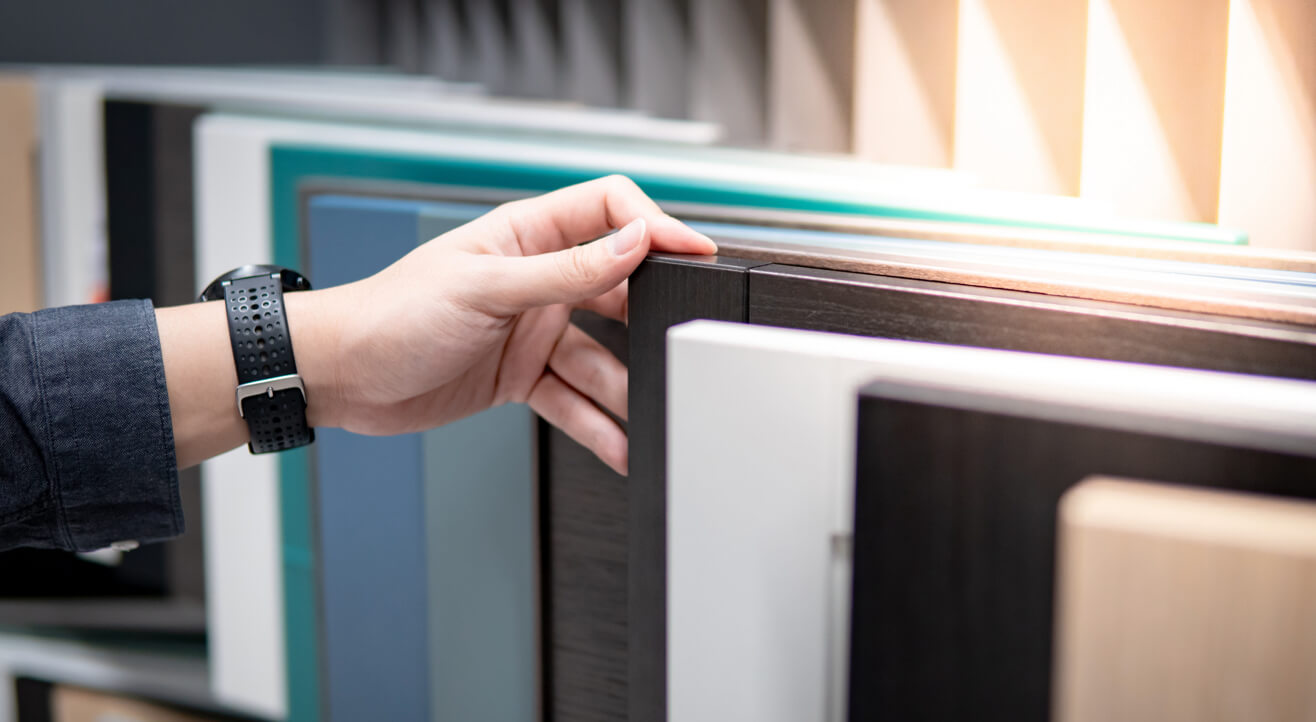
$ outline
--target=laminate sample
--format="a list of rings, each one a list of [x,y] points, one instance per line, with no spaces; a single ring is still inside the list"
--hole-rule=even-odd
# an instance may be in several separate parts
[[[34,311],[44,306],[41,291],[42,267],[42,252],[36,214],[40,198],[37,187],[37,173],[39,126],[36,79],[26,75],[4,74],[0,76],[0,218],[8,219],[0,233],[0,251],[6,260],[0,271],[0,314]]]
[[[628,719],[631,687],[627,674],[630,651],[628,604],[628,551],[631,535],[628,522],[631,481],[613,471],[587,449],[541,419],[539,423],[540,531],[543,638],[541,644],[543,659],[544,718],[563,721]],[[625,363],[628,359],[627,329],[620,323],[577,311],[571,320]]]
[[[488,713],[505,720],[534,720],[537,708],[537,673],[534,427],[527,408],[510,404],[422,434],[370,437],[327,428],[316,450],[317,550],[324,638],[321,645],[327,718],[354,719],[384,711],[394,718],[463,719]],[[307,207],[307,251],[312,277],[334,286],[380,270],[417,245],[489,210],[486,206],[335,196],[311,197]]]
[[[1298,720],[1316,717],[1316,696],[1310,684],[1311,670],[1316,668],[1316,627],[1308,623],[1316,615],[1316,504],[1233,492],[1209,491],[1141,481],[1092,477],[1069,489],[1059,504],[1053,718],[1063,722],[1106,720]]]
[[[629,712],[630,722],[660,722],[668,718],[666,680],[666,452],[666,385],[667,331],[672,325],[695,319],[746,320],[747,271],[760,263],[736,259],[658,254],[650,256],[630,278],[631,329],[629,357],[637,361],[631,368],[629,385],[630,413],[630,466],[628,528]]]
[[[1016,382],[1002,380],[986,363],[966,367],[958,377],[913,384],[883,380],[866,387],[860,395],[855,510],[850,720],[917,715],[924,719],[1047,720],[1052,710],[1053,606],[1057,506],[1065,492],[1087,476],[1101,474],[1307,499],[1316,498],[1316,419],[1311,418],[1314,385],[1304,382],[1109,364],[1106,368],[1086,362],[1047,358],[1055,368],[1012,369]],[[1263,650],[1257,664],[1275,663]],[[1119,576],[1136,575],[1134,568],[1123,568]]]
[[[1131,467],[1153,455],[1157,464],[1227,476],[1240,472],[1272,492],[1316,496],[1303,482],[1316,466],[1316,385],[1305,382],[700,321],[673,330],[669,337],[668,593],[670,714],[679,719],[844,719],[903,718],[930,713],[934,718],[1015,717],[1037,711],[1019,699],[1047,686],[1045,648],[1038,683],[1035,633],[1049,637],[1049,599],[1036,600],[1039,563],[1049,564],[1051,547],[1036,525],[1054,523],[1054,498],[1043,499],[1034,471],[1046,479],[1068,477],[1067,457]],[[856,389],[876,377],[888,404],[905,404],[884,418],[881,438],[869,433],[864,410],[856,417]],[[994,413],[992,422],[913,416],[911,400],[953,399],[958,413]],[[1070,442],[1069,428],[1085,424],[1136,442],[1101,447],[1101,456]],[[1050,430],[1039,437],[1001,420],[1009,411]],[[1010,641],[1019,642],[984,654],[981,640]],[[854,534],[854,600],[851,604],[851,530]],[[1202,451],[1202,461],[1183,459],[1188,449]],[[872,464],[884,464],[880,479],[868,473]],[[879,552],[883,577],[873,576]]]
[[[1308,326],[1254,321],[990,289],[971,289],[962,286],[772,264],[751,270],[749,286],[749,323],[880,337],[1304,379],[1316,379],[1316,330]]]

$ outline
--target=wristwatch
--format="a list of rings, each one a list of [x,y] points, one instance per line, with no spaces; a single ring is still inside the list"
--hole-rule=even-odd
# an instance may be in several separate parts
[[[283,298],[284,293],[311,289],[309,281],[297,271],[272,265],[247,265],[216,278],[201,294],[198,301],[224,300],[238,382],[235,395],[239,414],[247,422],[250,432],[249,451],[254,454],[286,450],[309,444],[314,440],[314,430],[307,425],[305,386],[297,371]]]

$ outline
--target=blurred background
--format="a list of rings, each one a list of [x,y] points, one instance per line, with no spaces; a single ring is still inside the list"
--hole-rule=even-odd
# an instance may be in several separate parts
[[[354,193],[457,204],[414,211],[436,232],[502,200],[602,172],[627,172],[666,202],[830,212],[943,225],[904,228],[919,238],[944,239],[964,232],[1035,233],[1090,234],[1127,257],[1181,248],[1244,247],[1254,267],[1312,272],[1316,247],[1316,3],[1311,0],[196,0],[43,0],[0,3],[0,313],[125,297],[186,304],[210,276],[261,258],[296,264],[321,246],[311,224],[350,207],[315,210],[314,193],[343,192],[342,178],[400,185],[349,187]],[[256,467],[235,458],[183,474],[189,535],[168,544],[82,555],[22,550],[0,554],[0,720],[355,719],[362,708],[333,696],[329,681],[361,673],[353,646],[315,647],[380,609],[332,606],[365,602],[393,557],[352,554],[325,535],[353,505],[324,491],[334,467],[310,456]],[[627,523],[624,495],[602,504],[599,518],[561,517],[540,498],[570,499],[542,450],[563,443],[526,418],[525,465],[515,499],[525,518],[491,520],[520,545],[504,559],[525,602],[502,617],[451,625],[526,626],[490,668],[525,651],[529,667],[515,669],[516,692],[470,697],[506,705],[486,718],[437,691],[510,683],[501,676],[470,684],[450,669],[407,688],[426,700],[397,714],[440,719],[633,719],[626,667],[626,549],[596,545]],[[431,556],[396,567],[397,595],[473,571],[434,550],[487,543],[475,530],[457,540],[435,535],[433,510],[389,550],[429,549]],[[396,508],[424,508],[438,471],[417,462],[413,490]],[[701,218],[787,227],[795,221],[718,211]],[[522,161],[557,172],[536,176],[506,170]],[[358,676],[361,699],[389,685]],[[432,619],[424,660],[443,642]],[[206,480],[255,478],[253,488]],[[314,156],[319,147],[343,148],[341,157]],[[408,167],[408,156],[449,159]]]

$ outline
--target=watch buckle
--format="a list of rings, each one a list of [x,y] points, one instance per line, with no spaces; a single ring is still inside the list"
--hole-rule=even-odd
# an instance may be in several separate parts
[[[306,404],[306,395],[303,381],[297,373],[258,380],[238,385],[235,393],[237,406],[241,417],[245,418],[243,407],[243,402],[248,398],[265,395],[272,398],[275,393],[290,389],[297,389],[302,397],[303,403]]]

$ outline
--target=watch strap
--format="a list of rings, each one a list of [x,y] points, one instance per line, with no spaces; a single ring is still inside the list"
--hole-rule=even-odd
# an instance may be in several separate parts
[[[281,281],[275,274],[234,279],[225,286],[224,295],[231,341],[239,385],[256,384],[266,379],[296,374],[297,370],[286,318]],[[255,454],[294,448],[314,441],[313,430],[307,425],[305,396],[300,389],[285,389],[242,399],[241,411],[250,431],[250,450]]]

